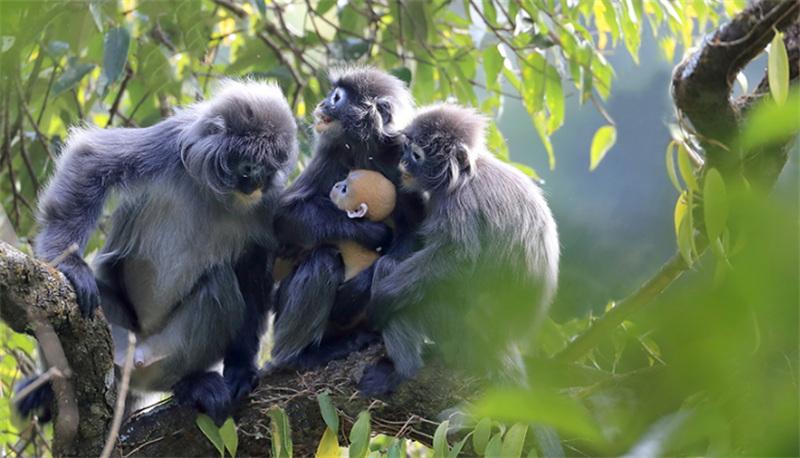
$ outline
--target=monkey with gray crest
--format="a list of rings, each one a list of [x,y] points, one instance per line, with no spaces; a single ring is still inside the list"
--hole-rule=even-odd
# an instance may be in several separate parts
[[[179,402],[200,408],[220,425],[229,414],[231,404],[249,393],[257,380],[257,358],[268,312],[274,251],[277,246],[271,226],[275,205],[296,165],[298,149],[294,116],[278,86],[259,81],[226,81],[211,100],[194,104],[153,126],[136,129],[73,128],[56,170],[39,203],[40,233],[36,241],[36,255],[47,262],[63,254],[73,242],[80,248],[55,266],[73,283],[82,316],[90,319],[99,305],[112,328],[118,365],[124,359],[128,329],[137,336],[137,355],[130,385],[133,392],[172,391]],[[81,256],[111,189],[118,191],[121,200],[111,217],[110,235],[94,263],[94,273]],[[45,397],[39,393],[22,400],[17,407],[26,416]],[[225,365],[222,375],[212,370],[220,361]]]
[[[473,110],[449,104],[436,104],[419,110],[410,126],[404,129],[405,138],[400,168],[405,188],[428,194],[428,216],[419,228],[423,247],[401,262],[376,269],[371,300],[366,309],[368,320],[380,331],[389,357],[366,371],[358,387],[365,396],[388,394],[404,381],[414,377],[423,366],[422,345],[427,338],[435,343],[447,361],[478,376],[489,377],[499,383],[526,384],[525,372],[518,346],[528,344],[545,316],[556,289],[559,257],[559,245],[555,222],[539,188],[518,170],[494,157],[485,146],[485,119]]]
[[[412,191],[399,191],[392,218],[396,225],[396,235],[384,224],[363,219],[351,219],[330,200],[329,194],[335,183],[346,178],[353,169],[365,169],[380,172],[396,186],[401,183],[398,167],[401,151],[400,130],[409,120],[413,110],[412,95],[401,80],[380,70],[368,66],[330,69],[331,92],[316,108],[316,139],[314,155],[310,163],[288,188],[276,210],[275,229],[286,256],[302,251],[301,261],[280,284],[275,302],[274,341],[272,352],[272,367],[306,369],[345,355],[374,339],[374,334],[357,332],[349,326],[362,312],[371,290],[373,266],[363,270],[351,280],[344,282],[344,266],[337,246],[344,241],[351,241],[371,249],[383,246],[385,255],[400,257],[412,251],[414,226],[423,218],[424,208],[420,196]],[[335,330],[348,329],[344,334]]]

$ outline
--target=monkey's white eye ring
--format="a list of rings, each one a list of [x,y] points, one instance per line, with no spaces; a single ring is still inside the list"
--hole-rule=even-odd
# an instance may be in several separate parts
[[[414,160],[415,161],[419,161],[423,159],[424,157],[424,152],[421,148],[416,145],[413,145],[412,150],[412,156]]]

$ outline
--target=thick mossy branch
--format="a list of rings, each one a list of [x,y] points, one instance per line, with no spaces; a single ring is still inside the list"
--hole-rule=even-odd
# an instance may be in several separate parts
[[[747,64],[761,53],[774,37],[774,30],[786,30],[796,21],[800,12],[800,3],[793,1],[762,0],[748,4],[743,11],[730,22],[705,38],[699,49],[674,69],[672,79],[672,92],[675,105],[691,122],[701,139],[709,139],[726,145],[734,150],[739,128],[739,110],[730,101],[731,90],[737,75]],[[738,155],[712,145],[705,150],[708,163],[724,173],[737,166]]]
[[[62,274],[47,264],[35,260],[7,244],[0,242],[0,317],[14,331],[34,335],[34,330],[29,317],[33,314],[44,317],[49,323],[56,335],[66,357],[72,375],[66,379],[72,387],[78,408],[79,418],[64,419],[55,413],[56,424],[54,429],[53,450],[55,456],[100,456],[104,443],[104,435],[99,433],[109,428],[113,412],[113,387],[107,386],[106,380],[113,363],[113,347],[109,328],[101,317],[86,322],[80,315],[71,286]],[[60,437],[59,421],[74,421],[79,421],[76,437]],[[56,392],[57,397],[62,393]]]

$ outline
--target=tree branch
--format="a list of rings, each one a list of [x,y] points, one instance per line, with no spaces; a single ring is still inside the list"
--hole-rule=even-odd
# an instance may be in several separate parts
[[[360,410],[371,409],[373,432],[412,438],[430,445],[437,425],[437,416],[445,410],[475,397],[480,392],[481,382],[447,371],[437,364],[428,364],[417,378],[397,390],[389,403],[356,397],[356,384],[366,368],[386,355],[382,345],[374,345],[343,360],[331,362],[328,366],[303,373],[288,371],[262,374],[260,386],[233,414],[238,426],[239,446],[237,456],[264,456],[270,454],[270,418],[266,412],[277,404],[286,410],[290,423],[295,456],[313,456],[326,427],[316,397],[320,393],[327,390],[342,419],[339,434],[339,442],[346,445],[350,430]],[[65,450],[59,435],[54,438],[54,455],[99,456],[112,423],[114,398],[106,386],[107,375],[113,364],[113,345],[108,327],[102,317],[87,322],[80,316],[71,287],[65,277],[49,265],[32,259],[7,244],[0,243],[0,300],[3,305],[0,318],[16,332],[31,332],[27,313],[33,308],[44,313],[58,337],[72,371],[71,383],[75,388],[80,420],[73,448]],[[197,411],[170,401],[146,413],[136,415],[121,426],[118,446],[123,456],[213,456],[218,452],[196,425]]]
[[[104,443],[104,435],[98,433],[109,429],[113,412],[113,390],[106,386],[106,378],[113,365],[113,346],[109,329],[104,319],[97,317],[90,322],[82,318],[76,304],[74,292],[65,277],[55,269],[44,263],[34,260],[7,244],[0,242],[0,303],[4,304],[0,310],[0,317],[13,331],[33,335],[33,330],[29,318],[31,311],[42,314],[57,335],[69,366],[72,370],[70,381],[74,388],[80,421],[77,426],[77,434],[71,444],[67,444],[58,427],[54,429],[53,449],[55,455],[74,456],[100,456]],[[69,420],[62,419],[59,411],[56,422]]]

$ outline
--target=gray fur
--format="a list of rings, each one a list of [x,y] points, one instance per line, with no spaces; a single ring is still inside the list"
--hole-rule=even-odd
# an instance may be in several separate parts
[[[271,228],[274,208],[296,164],[298,151],[295,119],[278,85],[259,82],[231,80],[223,83],[213,99],[192,105],[154,126],[138,129],[73,128],[55,174],[41,198],[36,253],[41,259],[52,260],[76,242],[82,254],[110,190],[119,192],[119,204],[111,218],[111,232],[94,265],[102,309],[111,326],[134,330],[138,341],[158,342],[170,354],[146,371],[134,371],[130,386],[141,391],[166,391],[186,375],[207,370],[236,348],[244,327],[265,321],[268,303],[242,283],[238,266],[249,253],[264,251],[256,264],[265,270],[260,282],[270,284],[273,252],[277,245]],[[92,282],[85,280],[85,262],[75,253],[57,267],[65,271],[76,288],[84,315],[92,315]],[[251,186],[262,191],[248,196]],[[252,341],[245,352],[250,359]]]
[[[404,130],[407,140],[401,168],[411,175],[405,186],[429,195],[428,216],[419,229],[423,248],[395,266],[377,268],[372,300],[368,306],[368,314],[380,328],[395,369],[403,378],[412,378],[421,367],[420,346],[425,338],[436,342],[451,362],[484,376],[524,383],[522,362],[517,346],[528,344],[543,320],[556,289],[558,271],[559,245],[555,222],[539,188],[518,170],[494,157],[485,146],[485,120],[473,110],[449,104],[436,104],[419,110],[412,124]],[[367,376],[361,388],[372,394],[393,388]],[[412,159],[413,151],[418,151],[419,161]],[[379,258],[378,263],[389,263]]]

